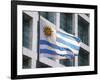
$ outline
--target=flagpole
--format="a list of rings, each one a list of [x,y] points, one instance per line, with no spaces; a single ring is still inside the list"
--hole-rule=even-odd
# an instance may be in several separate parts
[[[78,20],[77,22],[78,18],[78,16],[79,15],[75,14],[72,16],[74,17],[73,22],[74,25],[73,25],[75,29],[74,28],[75,32],[75,36],[78,37]],[[75,66],[78,66],[78,56],[75,56]]]

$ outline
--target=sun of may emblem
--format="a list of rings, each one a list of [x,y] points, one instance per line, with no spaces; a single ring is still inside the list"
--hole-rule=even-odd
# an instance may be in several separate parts
[[[50,26],[45,26],[44,29],[44,33],[47,37],[51,36],[53,31],[52,30]]]

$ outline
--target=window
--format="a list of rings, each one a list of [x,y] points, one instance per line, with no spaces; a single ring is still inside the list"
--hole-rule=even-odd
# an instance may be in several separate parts
[[[73,34],[72,25],[72,14],[70,13],[60,13],[60,28],[67,32],[68,33]]]
[[[60,64],[63,64],[65,66],[74,66],[74,59],[60,59]]]
[[[30,57],[23,55],[23,66],[24,70],[26,68],[31,68],[31,63],[32,61]]]
[[[23,15],[23,46],[27,48],[32,49],[32,18],[26,14],[24,12]]]
[[[56,24],[56,13],[54,12],[40,12],[41,17],[42,16],[51,22],[55,24]]]
[[[89,52],[88,52],[85,50],[81,48],[79,52],[78,61],[78,65],[81,66],[88,66],[89,64]]]
[[[78,16],[78,35],[84,44],[85,43],[87,45],[89,45],[89,23],[82,18],[83,17]]]

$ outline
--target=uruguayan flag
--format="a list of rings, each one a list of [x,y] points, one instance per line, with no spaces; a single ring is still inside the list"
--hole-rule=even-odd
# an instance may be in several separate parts
[[[80,47],[80,39],[74,36],[61,31],[56,30],[56,26],[47,20],[45,19],[41,16],[40,17],[40,43],[39,41],[40,45],[40,53],[43,54],[48,55],[46,54],[51,55],[55,56],[53,55],[69,58],[74,58],[76,54],[77,55],[78,55]],[[46,33],[45,27],[49,27],[51,29],[51,33],[50,35],[50,30],[47,30],[47,31],[49,35],[50,36],[46,35],[45,31]]]

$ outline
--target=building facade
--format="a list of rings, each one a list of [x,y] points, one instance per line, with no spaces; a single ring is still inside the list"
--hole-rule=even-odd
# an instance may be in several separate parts
[[[23,68],[27,69],[28,68],[35,68],[58,67],[76,66],[88,66],[89,64],[89,57],[90,53],[89,46],[90,45],[89,40],[89,31],[90,25],[89,27],[90,22],[89,18],[90,20],[89,14],[77,13],[68,13],[52,12],[39,12],[27,11],[23,11],[23,17],[22,15],[23,19],[23,42],[22,40],[23,44]],[[74,60],[65,58],[60,58],[56,60],[54,60],[53,56],[44,56],[40,54],[39,53],[39,39],[40,35],[39,31],[41,23],[40,25],[40,16],[42,16],[45,20],[46,21],[51,23],[49,24],[53,24],[55,25],[57,30],[60,30],[64,32],[75,36],[80,38],[81,39],[81,43],[80,47],[79,54],[78,56],[75,56]]]

